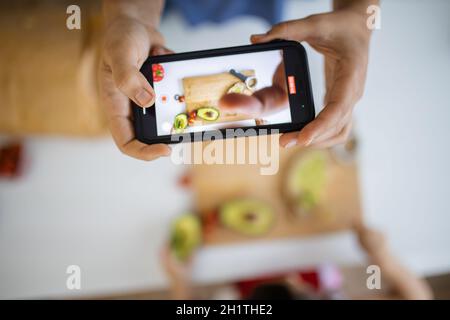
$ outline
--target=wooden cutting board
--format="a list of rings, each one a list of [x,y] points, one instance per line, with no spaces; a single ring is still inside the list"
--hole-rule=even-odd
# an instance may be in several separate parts
[[[213,107],[220,110],[220,114],[219,119],[215,122],[225,122],[252,119],[247,116],[236,114],[225,114],[218,105],[218,102],[223,95],[235,84],[240,81],[239,79],[227,72],[226,72],[209,75],[188,77],[182,79],[186,108],[187,113],[194,111],[202,107]],[[254,70],[242,70],[241,73],[247,76],[254,76],[255,74]],[[204,122],[200,120],[194,122],[193,125],[202,125],[209,122]]]
[[[102,24],[100,3],[85,0],[81,0],[76,3],[83,8],[81,30],[67,30],[66,25],[68,3],[64,1],[22,1],[15,3],[1,4],[0,13],[0,132],[12,134],[56,134],[86,136],[107,134],[107,121],[103,109],[97,98],[97,79],[96,75],[100,53]]]
[[[260,237],[245,236],[222,227],[220,223],[211,231],[205,234],[205,244],[220,244],[250,241],[260,239],[271,239],[289,237],[298,237],[350,229],[354,223],[362,218],[358,180],[357,165],[355,161],[345,161],[338,160],[332,150],[323,150],[327,160],[327,181],[322,202],[312,213],[304,217],[299,217],[292,214],[281,192],[282,185],[285,180],[286,171],[294,157],[312,150],[298,148],[290,149],[280,148],[280,165],[278,174],[266,176],[260,174],[261,165],[222,165],[218,164],[210,165],[203,164],[192,166],[191,170],[195,210],[201,214],[206,214],[227,200],[235,198],[247,197],[259,199],[273,207],[276,213],[276,222],[272,229],[266,234]],[[241,139],[259,139],[256,137],[240,138]]]

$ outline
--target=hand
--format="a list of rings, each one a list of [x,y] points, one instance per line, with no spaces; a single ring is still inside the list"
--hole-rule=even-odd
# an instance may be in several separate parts
[[[345,142],[350,134],[353,108],[363,93],[367,67],[370,32],[367,27],[365,12],[359,12],[350,8],[342,8],[334,12],[315,15],[302,19],[284,22],[274,26],[265,34],[252,36],[250,40],[254,43],[266,42],[276,39],[283,39],[301,41],[305,41],[324,56],[325,62],[326,94],[324,100],[325,106],[315,119],[299,132],[285,133],[280,139],[280,144],[285,147],[296,145],[303,146],[326,147]]]
[[[172,251],[169,246],[163,248],[161,255],[161,261],[165,271],[168,276],[173,283],[181,283],[189,281],[191,275],[192,265],[192,260],[191,258],[186,261],[181,261],[176,257]]]
[[[147,145],[139,141],[135,137],[132,121],[132,113],[129,98],[142,107],[148,107],[153,105],[155,95],[153,89],[139,70],[150,53],[154,55],[169,53],[171,52],[163,46],[164,40],[160,33],[154,28],[132,18],[121,16],[110,22],[105,32],[104,45],[99,77],[100,87],[100,98],[105,107],[112,136],[119,149],[125,154],[143,160],[152,160],[162,156],[168,156],[172,150],[164,144]]]
[[[185,262],[183,262],[176,258],[168,245],[163,250],[161,254],[161,258],[162,264],[168,277],[169,277],[172,297],[175,299],[180,299],[184,300],[193,298],[191,282],[192,260],[191,258]]]
[[[387,242],[385,236],[379,231],[375,229],[371,229],[363,224],[357,224],[354,229],[358,237],[359,242],[362,248],[366,251],[368,255],[376,258],[381,257],[387,253],[388,249]]]
[[[219,101],[219,105],[222,110],[226,112],[247,115],[253,118],[258,118],[278,111],[289,106],[287,91],[284,72],[284,64],[280,62],[275,71],[272,80],[272,86],[263,88],[253,93],[251,96],[243,94],[233,93],[225,94]]]
[[[363,223],[359,222],[355,224],[354,228],[361,246],[366,252],[372,264],[378,265],[383,274],[383,281],[387,282],[395,294],[399,294],[402,299],[419,300],[426,300],[433,299],[433,293],[427,282],[417,276],[402,264],[399,259],[390,253],[385,236],[380,231],[366,227]]]

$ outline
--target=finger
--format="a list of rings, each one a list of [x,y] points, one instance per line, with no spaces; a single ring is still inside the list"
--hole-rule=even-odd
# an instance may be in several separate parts
[[[285,133],[280,136],[279,143],[283,148],[289,148],[293,147],[297,145],[297,140],[298,132],[292,132],[288,133]]]
[[[165,46],[159,45],[155,45],[154,47],[153,45],[150,51],[150,55],[152,56],[156,56],[168,54],[172,54],[175,52],[170,49],[166,48]]]
[[[360,64],[356,59],[351,60],[347,59],[343,59],[338,61],[331,72],[333,75],[333,81],[331,81],[327,87],[326,98],[327,96],[327,105],[331,104],[345,106],[343,105],[352,106],[361,98],[363,92],[365,76],[365,66]]]
[[[144,76],[139,70],[138,59],[135,55],[134,51],[129,48],[121,48],[119,47],[109,54],[109,66],[111,70],[115,86],[125,95],[132,100],[138,105],[142,107],[148,107],[153,105],[155,95],[153,89]]]
[[[284,73],[284,64],[280,63],[274,73],[272,81],[273,85],[269,87],[266,87],[254,92],[252,96],[248,96],[243,94],[239,94],[233,93],[224,95],[219,102],[220,109],[230,113],[237,113],[247,115],[254,117],[268,116],[269,115],[277,112],[283,108],[287,108],[289,104]]]
[[[128,99],[124,94],[114,87],[111,72],[103,68],[100,72],[100,82],[99,80],[101,98],[106,108],[111,133],[114,140],[119,149],[124,153],[133,157],[143,160],[152,160],[162,156],[166,156],[170,154],[171,150],[168,146],[163,144],[149,145],[142,143],[135,139],[133,124],[130,119],[131,113]]]
[[[170,147],[165,144],[160,144],[148,145],[141,142],[135,139],[124,145],[120,149],[123,153],[138,159],[146,161],[150,161],[155,160],[161,157],[168,156],[170,155],[171,151]]]
[[[335,82],[335,66],[336,64],[331,59],[331,58],[325,56],[324,62],[325,66],[324,65],[325,76],[326,92],[324,98],[324,105],[328,104],[329,100],[329,97],[328,97]]]
[[[285,134],[280,137],[280,145],[286,148],[291,148],[289,147],[296,146],[307,147],[312,143],[316,136],[320,135],[327,130],[327,126],[323,119],[318,117],[298,132],[296,132]]]
[[[170,147],[164,144],[147,145],[139,141],[134,138],[134,132],[132,123],[127,117],[117,116],[110,119],[110,129],[114,140],[119,149],[124,153],[135,158],[147,161],[154,160],[162,156],[166,156],[170,155],[171,151]]]
[[[249,96],[244,94],[233,93],[229,93],[222,96],[218,103],[218,105],[223,115],[234,115],[232,114],[245,115],[251,117],[258,117],[262,114],[263,110],[263,106],[260,100],[259,100],[253,96]]]
[[[280,111],[281,109],[288,108],[289,104],[288,96],[287,96],[286,92],[279,87],[275,85],[264,88],[255,92],[253,96],[259,100],[262,106],[262,115],[267,116],[273,114]]]
[[[311,145],[316,138],[326,133],[331,126],[330,121],[327,117],[324,117],[321,112],[317,118],[303,128],[299,133],[297,137],[297,144],[301,146],[305,146],[306,147]]]
[[[272,83],[277,86],[282,90],[285,92],[285,93],[287,97],[287,87],[286,80],[285,67],[284,62],[281,62],[277,67],[272,78]]]
[[[280,145],[284,147],[291,147],[295,145],[306,147],[310,146],[314,143],[318,143],[328,138],[334,136],[344,126],[340,124],[344,117],[340,112],[340,108],[333,105],[328,105],[322,110],[316,118],[297,133],[297,132],[285,134],[280,137]]]
[[[319,114],[317,118],[300,131],[298,138],[298,144],[305,145],[318,144],[327,140],[339,133],[342,129],[349,121],[352,110],[356,102],[360,98],[363,84],[358,76],[357,67],[354,63],[342,60],[336,68],[336,74],[334,82],[327,95],[328,103]]]
[[[304,146],[311,146],[322,142],[335,136],[340,133],[342,129],[348,121],[347,119],[351,116],[347,111],[348,107],[343,105],[333,103],[326,106],[324,108],[314,120],[301,130],[297,138],[297,144]]]
[[[344,126],[340,132],[336,135],[333,137],[331,137],[322,141],[316,142],[311,144],[310,146],[314,148],[327,148],[340,144],[344,143],[347,141],[351,131],[352,126],[350,122],[348,125]]]
[[[253,96],[260,100],[263,106],[263,111],[264,115],[268,115],[277,112],[281,109],[289,107],[289,103],[287,91],[284,68],[284,64],[280,63],[274,73],[272,80],[272,86],[264,88],[255,92]]]
[[[342,119],[339,115],[331,115],[335,117],[336,118],[335,119],[327,120],[327,124],[324,125],[321,129],[310,142],[308,145],[309,146],[317,145],[325,141],[332,139],[340,134],[344,127],[347,122],[347,117],[342,115]]]
[[[278,39],[294,40],[299,41],[306,41],[310,38],[316,36],[318,28],[317,27],[317,20],[314,15],[309,17],[302,19],[283,22],[275,25],[265,34],[256,34],[252,35],[250,39],[252,43],[257,43],[266,42]]]

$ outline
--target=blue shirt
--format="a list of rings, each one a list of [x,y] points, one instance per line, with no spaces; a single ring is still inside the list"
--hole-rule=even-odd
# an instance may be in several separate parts
[[[243,15],[250,15],[259,17],[265,19],[268,23],[273,24],[280,22],[282,15],[284,0],[166,0],[166,4],[165,11],[174,10],[178,10],[190,24],[194,26],[206,22],[222,23],[232,18]]]

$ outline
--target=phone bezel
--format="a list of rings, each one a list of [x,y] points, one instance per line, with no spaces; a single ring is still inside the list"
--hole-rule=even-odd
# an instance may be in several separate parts
[[[286,85],[288,86],[287,80],[289,75],[295,75],[295,82],[297,90],[296,94],[288,94],[292,122],[288,123],[242,127],[243,130],[238,130],[231,136],[226,134],[228,129],[211,130],[201,132],[201,134],[202,140],[214,139],[218,137],[224,137],[228,138],[244,136],[265,134],[259,130],[246,130],[249,129],[277,129],[281,133],[296,131],[300,130],[315,117],[315,111],[311,85],[310,75],[306,51],[302,45],[298,42],[292,41],[278,40],[267,43],[224,48],[157,56],[151,56],[146,60],[141,68],[141,72],[153,87],[152,68],[152,64],[184,60],[188,60],[211,57],[271,50],[279,49],[283,50],[283,56],[285,65]],[[133,112],[133,120],[136,138],[140,141],[147,144],[164,143],[169,144],[187,141],[197,141],[200,135],[200,132],[195,132],[157,136],[155,105],[146,109],[145,116],[141,107],[130,101]],[[295,106],[299,106],[299,110],[295,110]]]

